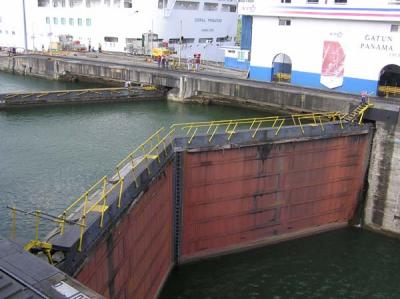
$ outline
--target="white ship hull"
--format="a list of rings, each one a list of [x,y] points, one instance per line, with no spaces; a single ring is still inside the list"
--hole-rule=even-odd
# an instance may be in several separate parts
[[[210,60],[222,61],[225,53],[219,47],[234,45],[237,27],[237,0],[207,1],[207,3],[215,2],[215,6],[211,6],[203,1],[142,0],[138,1],[121,1],[119,7],[113,3],[120,1],[95,0],[89,1],[89,8],[83,0],[81,5],[70,7],[70,0],[60,0],[55,2],[60,6],[54,7],[53,0],[47,5],[43,7],[38,7],[38,0],[25,0],[27,48],[41,50],[42,46],[47,49],[52,42],[57,42],[59,36],[68,34],[86,46],[90,45],[96,49],[100,43],[103,50],[110,51],[125,52],[133,39],[138,45],[143,34],[152,32],[158,35],[158,39],[169,43],[177,52],[181,51],[181,58],[192,58],[194,53],[201,53],[203,59]],[[0,1],[0,15],[1,19],[0,28],[0,46],[25,47],[24,43],[25,35],[23,25],[22,0],[16,1]],[[183,35],[184,43],[180,45],[179,40]],[[149,46],[156,47],[157,41]],[[124,8],[124,4],[130,6]],[[61,6],[64,1],[65,7]]]

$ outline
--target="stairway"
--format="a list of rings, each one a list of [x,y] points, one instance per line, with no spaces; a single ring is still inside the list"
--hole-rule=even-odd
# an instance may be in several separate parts
[[[373,106],[373,104],[366,102],[364,103],[362,103],[359,105],[349,113],[348,114],[344,116],[342,120],[349,122],[353,122],[356,121],[360,122],[362,120],[358,118],[362,117],[367,109]]]

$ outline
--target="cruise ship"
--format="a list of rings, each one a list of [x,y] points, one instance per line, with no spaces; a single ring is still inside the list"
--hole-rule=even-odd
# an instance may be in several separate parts
[[[192,58],[195,53],[199,53],[204,60],[222,61],[224,57],[224,52],[221,47],[231,46],[235,44],[238,17],[236,0],[134,0],[20,0],[6,1],[2,0],[0,4],[0,46],[42,50],[47,49],[61,38],[68,36],[75,42],[97,50],[99,46],[105,51],[138,53],[149,54],[152,48],[157,47],[162,44],[174,49],[183,58]]]

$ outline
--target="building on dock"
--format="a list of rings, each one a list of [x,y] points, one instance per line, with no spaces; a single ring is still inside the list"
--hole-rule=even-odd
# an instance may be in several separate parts
[[[242,49],[251,49],[251,59],[249,69],[249,78],[262,81],[279,81],[307,87],[359,94],[363,91],[373,95],[400,95],[400,1],[396,0],[379,1],[333,0],[241,0],[239,4],[238,10],[243,19],[242,36]]]
[[[174,49],[181,58],[193,58],[194,53],[201,53],[202,58],[208,60],[223,60],[224,54],[220,47],[234,45],[237,28],[237,0],[195,0],[189,1],[167,0],[135,1],[129,0],[19,0],[17,1],[0,1],[0,46],[34,49],[50,48],[61,39],[70,38],[82,45],[82,48],[98,49],[99,45],[104,50],[108,51],[150,54],[152,48],[165,44]]]

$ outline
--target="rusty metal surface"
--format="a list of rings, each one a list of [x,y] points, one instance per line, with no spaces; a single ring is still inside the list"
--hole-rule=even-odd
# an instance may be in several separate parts
[[[76,279],[109,298],[154,298],[170,270],[173,262],[172,243],[172,163],[165,169],[165,175],[161,175],[136,202],[133,207],[121,220],[109,236],[100,242],[78,275]]]
[[[333,223],[348,221],[353,215],[363,183],[368,146],[368,135],[361,135],[319,140],[265,145],[220,151],[208,151],[185,154],[184,167],[184,192],[182,248],[183,259],[220,252],[229,247],[238,246],[271,237]]]

